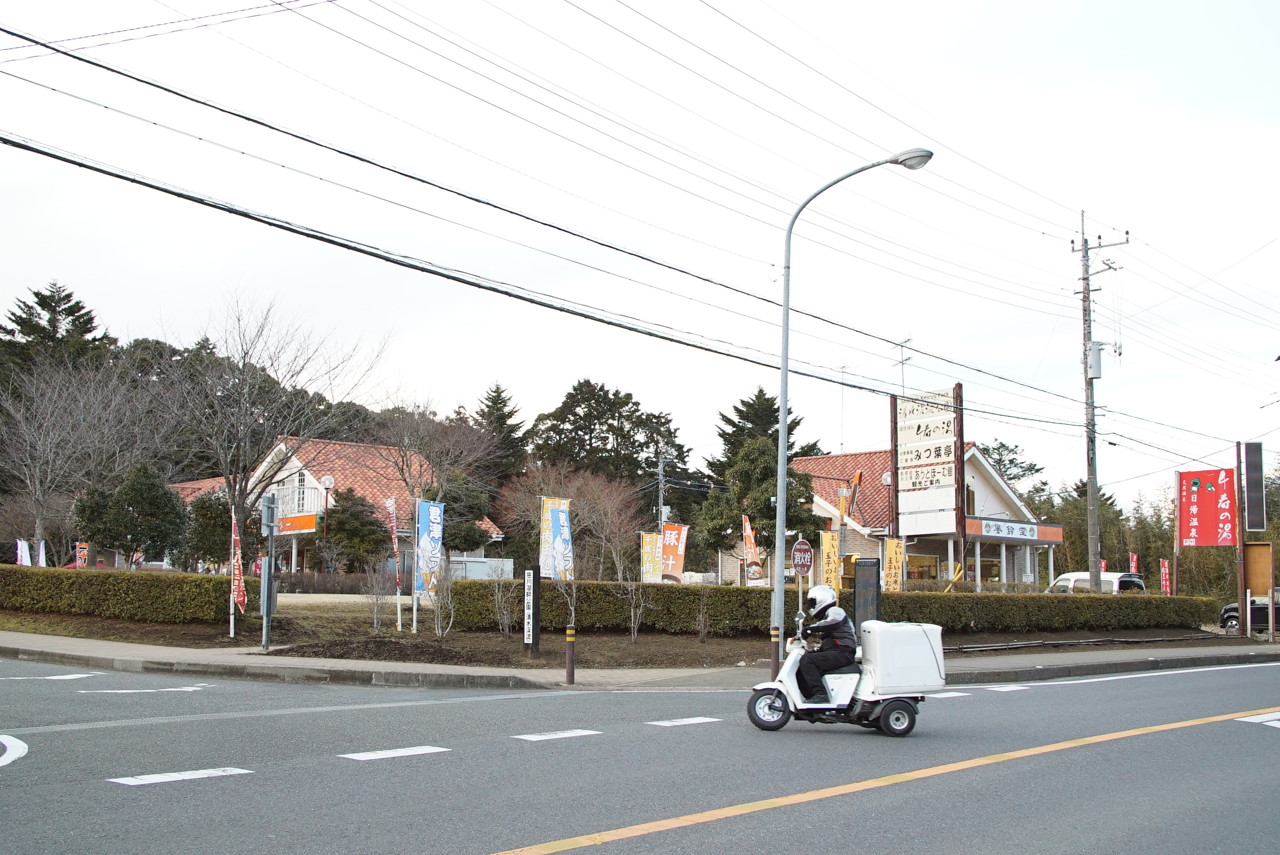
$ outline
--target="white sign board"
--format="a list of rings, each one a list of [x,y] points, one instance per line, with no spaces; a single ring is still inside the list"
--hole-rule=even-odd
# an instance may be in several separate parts
[[[953,533],[956,528],[956,516],[954,510],[910,514],[899,514],[899,535],[906,536]]]
[[[897,424],[897,439],[900,446],[914,443],[925,442],[941,443],[955,440],[956,417],[952,412],[920,420],[910,421],[899,420]]]
[[[533,644],[533,608],[535,583],[534,576],[534,571],[528,569],[525,573],[524,600],[524,644]]]
[[[942,465],[910,468],[899,470],[899,490],[911,490],[947,486],[954,487],[955,481],[955,464],[948,463]]]

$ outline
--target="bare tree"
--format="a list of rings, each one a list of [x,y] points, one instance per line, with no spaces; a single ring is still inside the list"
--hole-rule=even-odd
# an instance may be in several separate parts
[[[389,601],[395,592],[395,580],[394,575],[387,572],[384,567],[378,566],[378,562],[373,562],[365,567],[361,591],[370,607],[372,616],[374,633],[380,633],[381,615],[383,610],[389,607]]]
[[[73,364],[56,360],[37,360],[26,370],[13,376],[7,388],[0,389],[0,427],[5,437],[0,446],[0,469],[30,504],[36,540],[45,540],[51,514],[62,511],[73,494],[87,487],[111,487],[139,462],[149,459],[166,438],[166,422],[147,410],[147,401],[139,384],[123,368],[103,360]]]
[[[496,506],[497,516],[503,527],[513,534],[536,538],[541,526],[541,497],[550,496],[570,499],[570,515],[574,545],[575,574],[572,580],[555,580],[556,588],[566,600],[570,625],[576,621],[576,581],[585,575],[586,568],[595,567],[597,577],[602,579],[605,563],[611,564],[611,578],[625,578],[628,567],[636,563],[643,517],[639,514],[636,490],[628,482],[614,481],[601,475],[555,466],[538,466],[509,482],[500,494]]]
[[[510,636],[515,623],[516,605],[523,593],[523,585],[513,579],[491,574],[487,580],[491,591],[495,620],[502,636]]]
[[[364,358],[354,349],[335,349],[331,337],[320,335],[279,318],[272,305],[258,312],[234,302],[228,311],[221,334],[215,341],[206,337],[176,363],[158,400],[181,421],[188,452],[206,458],[222,477],[235,519],[243,522],[286,465],[307,443],[340,423],[343,415],[327,403],[350,398],[377,361],[377,353]],[[253,473],[266,462],[256,479]]]

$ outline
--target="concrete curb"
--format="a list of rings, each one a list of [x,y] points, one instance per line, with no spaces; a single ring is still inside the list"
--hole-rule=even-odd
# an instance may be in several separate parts
[[[951,686],[997,683],[1018,683],[1103,675],[1235,665],[1280,662],[1280,653],[1234,653],[1230,654],[1167,657],[1107,662],[1093,662],[1062,665],[1033,666],[975,671],[954,671],[947,674],[946,685]]]
[[[239,679],[258,679],[282,682],[429,688],[536,689],[573,688],[512,675],[383,670],[359,666],[331,668],[307,665],[195,661],[189,662],[154,659],[116,658],[86,654],[0,646],[0,657],[123,672],[184,674]]]

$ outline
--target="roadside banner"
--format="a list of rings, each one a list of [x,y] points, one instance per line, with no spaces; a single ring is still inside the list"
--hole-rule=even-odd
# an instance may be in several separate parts
[[[539,559],[541,576],[565,581],[572,580],[574,575],[574,563],[569,513],[570,498],[542,497],[541,510],[541,533]]]
[[[754,534],[747,515],[742,516],[743,525],[744,559],[747,586],[765,587],[769,586],[769,581],[763,569],[756,544]]]
[[[87,567],[89,547],[88,542],[77,542],[75,546],[75,568],[80,569]]]
[[[886,539],[885,544],[885,556],[883,592],[897,592],[902,590],[905,542],[900,539]]]
[[[418,500],[416,510],[416,538],[417,548],[415,552],[416,574],[414,592],[416,599],[434,591],[443,559],[443,530],[444,504]]]
[[[839,554],[839,531],[822,531],[820,535],[820,556],[821,574],[820,583],[828,585],[838,592],[841,590],[842,575]]]
[[[16,541],[16,562],[17,566],[31,566],[30,544],[24,539],[20,539]]]
[[[395,496],[386,499],[385,504],[391,539],[395,571],[395,582],[398,594],[401,583],[400,560],[397,533],[396,506]]]
[[[36,559],[35,560],[35,566],[45,567],[47,564],[45,546],[45,541],[42,540],[38,542]]]
[[[661,534],[655,533],[641,533],[641,582],[646,583],[657,583],[661,581]]]
[[[1160,584],[1162,593],[1166,595],[1170,595],[1171,591],[1170,568],[1168,559],[1160,559]]]
[[[668,523],[662,525],[661,556],[661,583],[683,583],[682,574],[687,542],[688,526]]]
[[[1183,547],[1206,546],[1237,546],[1236,525],[1236,497],[1235,474],[1231,469],[1178,472],[1178,546]]]
[[[1099,559],[1099,572],[1107,572],[1107,561],[1104,559]]]
[[[1129,573],[1138,574],[1138,554],[1130,552],[1129,555]]]
[[[244,613],[247,605],[247,592],[244,580],[243,565],[241,551],[241,539],[233,508],[232,515],[231,532],[232,566],[232,601],[242,614]]]

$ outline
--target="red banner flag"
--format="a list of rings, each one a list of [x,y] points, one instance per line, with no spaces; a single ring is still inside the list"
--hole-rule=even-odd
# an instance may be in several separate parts
[[[1138,573],[1138,558],[1137,554],[1131,552],[1129,555],[1129,572],[1134,574]]]
[[[1237,544],[1236,527],[1236,497],[1235,474],[1231,468],[1178,473],[1178,544],[1183,547],[1204,546],[1232,546]]]
[[[245,587],[241,554],[241,541],[233,509],[232,516],[232,581],[233,601],[243,614],[247,605],[247,592]]]
[[[1170,566],[1168,559],[1160,559],[1160,583],[1162,593],[1167,595],[1171,594]]]

